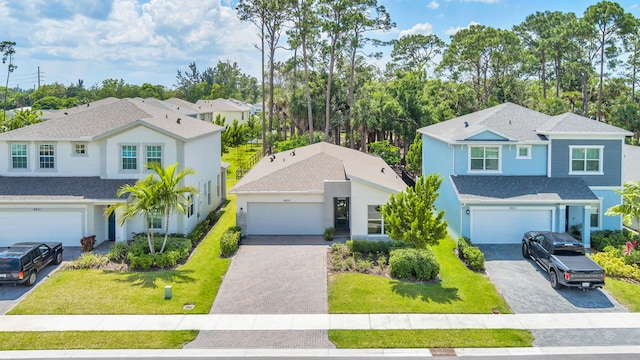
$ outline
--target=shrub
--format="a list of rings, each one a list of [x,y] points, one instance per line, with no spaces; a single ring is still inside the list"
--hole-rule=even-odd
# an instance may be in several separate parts
[[[392,276],[404,279],[429,280],[435,278],[439,271],[439,265],[432,251],[427,249],[423,250],[413,249],[398,249],[391,251],[389,262],[390,272]]]
[[[610,276],[627,278],[636,280],[640,280],[640,270],[636,264],[626,264],[622,258],[618,256],[615,251],[603,251],[589,256],[605,270],[606,274]]]
[[[154,265],[161,268],[170,267],[174,266],[188,257],[191,247],[191,243],[190,239],[186,238],[179,234],[172,234],[167,240],[164,253],[160,254],[157,252],[161,249],[164,236],[160,234],[154,235],[154,248],[157,253],[149,254],[149,248],[147,243],[146,234],[134,237],[134,241],[129,247],[127,258],[131,267],[144,270],[147,270]]]
[[[208,214],[206,218],[196,225],[192,231],[186,236],[191,242],[191,247],[195,246],[195,245],[201,241],[211,228],[218,220],[221,215],[220,212],[214,210]]]
[[[324,230],[323,236],[325,240],[329,241],[333,240],[335,233],[335,228],[331,227],[329,227]]]
[[[457,250],[458,248],[458,255],[465,263],[469,268],[476,271],[483,270],[484,268],[485,257],[481,250],[476,246],[471,243],[470,239],[464,237],[460,237],[458,241]]]
[[[339,243],[333,243],[331,246],[331,253],[335,255],[344,256],[345,256],[349,255],[350,251],[349,247],[345,244]]]
[[[106,256],[109,261],[116,262],[120,262],[126,259],[129,248],[128,244],[124,242],[115,242],[109,250]]]
[[[625,245],[628,240],[631,240],[638,237],[627,231],[615,230],[617,231],[609,230],[599,230],[601,231],[596,231],[591,234],[591,247],[598,251],[604,251],[605,247],[610,246],[617,247]]]
[[[365,254],[385,254],[388,256],[392,250],[396,249],[407,248],[413,247],[413,245],[402,241],[377,241],[355,240],[350,240],[345,243],[349,248],[351,252],[357,252]]]
[[[236,227],[232,227],[227,229],[223,235],[221,239],[220,252],[220,256],[225,257],[229,257],[233,255],[237,249],[239,244],[241,233],[234,228]]]
[[[82,253],[76,260],[72,261],[68,264],[68,269],[96,269],[106,265],[109,261],[105,255],[99,255],[91,253]]]

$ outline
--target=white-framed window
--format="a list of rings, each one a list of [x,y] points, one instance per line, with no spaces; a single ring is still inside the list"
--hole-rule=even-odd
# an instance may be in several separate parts
[[[570,146],[570,163],[569,174],[602,174],[603,152],[604,146]]]
[[[162,165],[162,146],[160,145],[146,145],[145,148],[145,164],[157,163],[161,165]]]
[[[217,190],[216,195],[218,198],[222,195],[220,195],[221,191],[221,186],[220,173],[219,175],[218,173],[216,181],[217,180],[216,188]]]
[[[137,164],[137,145],[121,145],[121,170],[126,171],[135,171],[138,169]]]
[[[38,149],[39,169],[55,169],[55,146],[52,144],[39,144]]]
[[[596,205],[592,205],[590,211],[591,211],[590,218],[590,227],[593,228],[599,229],[600,227],[600,212],[602,199],[600,199],[600,203]]]
[[[27,144],[10,144],[11,154],[11,169],[28,169],[28,148]]]
[[[88,156],[87,148],[87,144],[85,143],[73,143],[72,146],[72,156],[80,157],[84,157]]]
[[[194,203],[193,194],[189,194],[187,198],[187,217],[191,217],[194,213]]]
[[[368,205],[368,217],[367,224],[368,222],[367,229],[369,230],[366,232],[370,235],[380,235],[384,234],[384,221],[381,212],[381,205]]]
[[[163,218],[161,213],[158,209],[149,215],[148,223],[150,228],[154,230],[158,230],[163,228],[162,224],[163,222]]]
[[[208,205],[211,205],[211,180],[208,180],[206,190],[207,188],[207,199]]]
[[[501,146],[469,146],[469,172],[497,172],[501,171]]]
[[[516,159],[531,159],[531,146],[529,145],[518,145],[516,149],[517,151]]]

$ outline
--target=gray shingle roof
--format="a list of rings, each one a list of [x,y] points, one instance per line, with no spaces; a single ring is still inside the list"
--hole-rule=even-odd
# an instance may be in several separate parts
[[[197,114],[201,112],[195,104],[185,100],[177,98],[170,98],[163,101],[168,104],[170,108],[176,109],[178,111],[184,113],[193,114]]]
[[[250,105],[244,103],[234,99],[227,99],[219,98],[212,100],[198,100],[195,105],[201,112],[212,111],[221,112],[226,111],[239,112],[243,112],[250,111],[251,109]]]
[[[640,181],[640,146],[624,145],[623,150],[624,157],[623,162],[623,181],[626,182],[631,181],[636,182]]]
[[[597,202],[598,198],[590,189],[582,179],[578,178],[561,177],[551,178],[544,176],[477,176],[460,175],[451,177],[460,201],[464,203],[477,203],[481,202],[492,203],[552,203],[560,201],[565,202]]]
[[[327,143],[322,142],[288,151],[275,154],[275,158],[272,162],[270,157],[265,157],[231,189],[230,193],[273,192],[324,192],[324,180],[338,180],[357,179],[394,191],[399,192],[405,189],[406,185],[381,158],[351,149]],[[382,167],[386,170],[381,172]]]
[[[71,200],[75,201],[88,200],[117,200],[116,192],[123,184],[135,184],[136,179],[101,179],[98,177],[0,177],[0,201],[13,201],[17,200],[26,201],[66,201]]]
[[[508,140],[520,142],[533,142],[542,141],[539,135],[573,133],[592,134],[604,135],[609,134],[627,136],[633,134],[620,128],[590,119],[571,113],[566,113],[552,117],[530,109],[511,103],[505,103],[493,107],[419,129],[418,132],[449,142],[462,142],[485,130],[492,130],[496,133],[506,136]]]
[[[187,116],[153,104],[148,104],[142,99],[122,99],[96,107],[91,107],[82,111],[11,131],[0,135],[0,140],[93,140],[133,126],[140,125],[150,127],[182,140],[192,139],[210,133],[223,130],[222,127]],[[179,124],[176,120],[181,119]]]

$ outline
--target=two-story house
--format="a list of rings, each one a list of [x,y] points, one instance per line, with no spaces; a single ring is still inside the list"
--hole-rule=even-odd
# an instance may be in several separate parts
[[[186,233],[220,204],[225,194],[224,173],[221,169],[221,135],[222,127],[196,119],[140,99],[122,99],[100,104],[92,103],[77,111],[70,112],[66,115],[12,131],[0,135],[0,247],[18,241],[38,240],[59,241],[68,246],[79,246],[80,237],[94,235],[99,243],[107,239],[121,241],[131,239],[133,233],[145,232],[146,226],[142,217],[120,224],[119,212],[107,219],[103,213],[110,204],[128,201],[115,195],[117,190],[122,184],[131,184],[151,174],[145,165],[155,161],[165,166],[176,163],[181,167],[194,168],[198,173],[185,178],[185,185],[193,185],[199,189],[199,194],[191,197],[187,214],[174,214],[170,219],[170,232]],[[152,227],[160,231],[163,223],[158,215],[149,220]]]
[[[213,122],[219,116],[225,119],[225,125],[231,125],[235,119],[241,124],[246,122],[249,118],[252,108],[251,106],[240,101],[239,100],[218,98],[213,100],[198,100],[195,105],[199,112],[201,120]]]
[[[581,228],[582,239],[586,246],[590,246],[590,231],[598,229],[621,229],[620,217],[603,216],[607,208],[620,203],[621,198],[613,189],[620,189],[623,183],[623,148],[625,137],[633,134],[625,130],[571,113],[549,116],[508,102],[497,106],[419,129],[423,143],[423,174],[438,173],[444,177],[435,206],[444,211],[451,235],[468,237],[475,243],[519,243],[524,232],[531,230],[568,231],[575,226]]]

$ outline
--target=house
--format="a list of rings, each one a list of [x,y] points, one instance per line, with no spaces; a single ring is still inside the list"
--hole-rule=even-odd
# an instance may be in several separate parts
[[[237,223],[246,235],[321,235],[328,226],[349,233],[352,239],[385,238],[384,224],[379,207],[386,203],[391,195],[403,191],[406,185],[381,158],[337,145],[321,142],[264,158],[229,191],[237,196]]]
[[[249,118],[252,107],[240,101],[233,99],[227,99],[219,98],[214,100],[198,100],[195,105],[202,114],[202,119],[206,121],[214,121],[218,115],[225,120],[225,124],[231,125],[235,119],[240,123],[246,122]]]
[[[510,103],[497,106],[419,129],[423,143],[423,174],[438,173],[444,177],[436,204],[437,209],[444,210],[452,236],[467,236],[475,243],[519,243],[524,232],[531,230],[570,231],[572,227],[581,229],[582,239],[586,246],[590,246],[590,231],[598,229],[621,229],[621,218],[602,215],[606,209],[621,202],[621,197],[613,190],[621,188],[623,181],[623,148],[625,137],[633,134],[625,130],[571,113],[550,116]]]
[[[624,182],[631,182],[638,183],[640,180],[640,146],[628,145],[624,145],[624,173],[623,178]],[[630,224],[626,224],[632,229],[639,231],[640,229],[640,225],[635,221]]]
[[[202,120],[205,120],[205,116],[206,112],[199,108],[194,104],[186,100],[178,98],[170,98],[161,102],[174,111],[179,112],[185,115]]]
[[[195,169],[197,174],[186,177],[185,185],[194,185],[201,191],[190,199],[192,204],[186,215],[174,214],[170,219],[170,232],[187,233],[201,220],[221,203],[225,193],[225,172],[221,170],[220,136],[222,127],[195,119],[139,99],[123,99],[99,104],[92,103],[81,110],[0,135],[0,170],[0,247],[17,241],[36,240],[59,241],[68,246],[79,246],[80,237],[94,235],[99,243],[107,239],[121,241],[131,239],[133,234],[147,230],[142,217],[126,222],[121,227],[118,213],[106,219],[103,212],[110,204],[128,201],[115,195],[117,190],[122,184],[132,184],[151,173],[144,165],[158,161],[164,166],[178,162],[181,166]],[[151,221],[152,226],[160,230],[162,223],[157,215]]]

